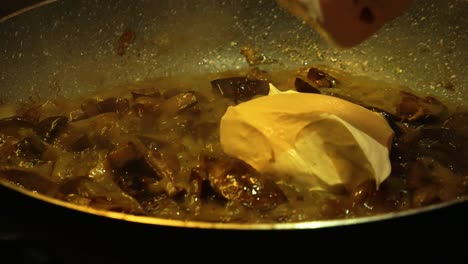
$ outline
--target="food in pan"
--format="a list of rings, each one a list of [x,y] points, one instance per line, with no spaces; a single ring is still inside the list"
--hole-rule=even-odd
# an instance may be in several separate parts
[[[268,72],[255,68],[244,71],[153,80],[80,98],[57,98],[0,105],[0,178],[28,189],[69,202],[99,209],[164,218],[213,222],[268,223],[350,218],[411,209],[460,198],[468,194],[468,113],[459,107],[445,104],[433,97],[413,94],[408,88],[317,66],[292,71]]]

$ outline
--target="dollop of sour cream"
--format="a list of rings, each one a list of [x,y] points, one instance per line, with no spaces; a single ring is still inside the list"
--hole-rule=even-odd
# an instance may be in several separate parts
[[[269,174],[281,181],[312,190],[329,190],[337,186],[353,188],[367,179],[374,179],[377,187],[390,175],[391,167],[389,156],[390,146],[394,133],[383,116],[358,105],[336,97],[318,94],[298,93],[294,91],[282,92],[270,84],[270,95],[257,98],[228,108],[221,120],[220,129],[221,146],[226,154],[244,161],[261,173]]]

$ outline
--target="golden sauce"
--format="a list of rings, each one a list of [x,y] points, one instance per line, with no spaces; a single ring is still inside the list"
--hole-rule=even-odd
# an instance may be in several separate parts
[[[305,191],[281,182],[271,183],[267,175],[259,175],[245,164],[228,157],[222,152],[219,142],[219,122],[227,107],[239,103],[222,95],[209,84],[213,80],[230,77],[247,76],[252,79],[266,80],[282,90],[295,89],[296,78],[307,80],[308,68],[297,71],[267,72],[256,70],[219,73],[201,76],[180,76],[173,78],[163,78],[107,90],[82,98],[67,99],[61,98],[17,106],[16,111],[3,112],[0,121],[0,177],[24,187],[70,202],[103,209],[157,217],[220,222],[288,222],[355,217],[409,209],[460,197],[468,193],[468,174],[465,166],[449,160],[454,153],[451,149],[438,151],[436,156],[429,152],[431,146],[450,143],[466,151],[467,134],[456,125],[441,130],[450,119],[457,124],[462,121],[453,118],[451,107],[436,113],[436,121],[419,121],[410,110],[416,107],[424,115],[430,116],[412,100],[409,109],[400,107],[404,87],[329,69],[323,69],[337,80],[332,87],[318,87],[321,93],[340,97],[394,116],[408,113],[409,119],[391,121],[401,127],[392,156],[392,174],[377,191],[373,182],[366,182],[350,191],[338,190],[334,193]],[[444,142],[438,142],[424,127],[434,129],[435,133],[449,133]],[[403,154],[406,145],[418,149],[419,153]],[[440,104],[429,100],[428,109],[444,109]],[[138,93],[144,90],[153,94]],[[432,140],[433,145],[423,145]]]

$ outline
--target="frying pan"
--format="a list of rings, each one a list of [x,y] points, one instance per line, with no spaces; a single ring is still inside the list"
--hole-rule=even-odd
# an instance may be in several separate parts
[[[467,2],[463,0],[437,1],[416,0],[407,12],[384,27],[374,36],[357,47],[345,50],[329,46],[309,27],[277,6],[275,1],[156,0],[129,1],[62,0],[48,1],[0,20],[0,99],[5,102],[18,102],[33,98],[49,98],[58,94],[68,97],[84,95],[92,92],[160,77],[211,73],[246,68],[248,64],[239,51],[245,45],[251,46],[275,63],[261,65],[264,70],[283,70],[318,64],[407,86],[416,93],[433,95],[446,103],[467,106],[468,92],[465,60],[467,56]],[[110,254],[116,256],[136,245],[143,251],[142,237],[152,239],[164,237],[168,241],[210,238],[211,247],[216,247],[218,238],[228,244],[231,239],[241,239],[245,245],[254,246],[258,243],[269,243],[279,248],[279,244],[272,243],[272,238],[279,237],[285,241],[312,237],[323,245],[333,245],[356,249],[353,241],[359,236],[365,239],[382,242],[388,237],[408,236],[421,242],[428,231],[446,237],[465,233],[467,202],[463,199],[409,211],[355,219],[284,224],[230,224],[176,221],[106,212],[69,204],[18,188],[5,182],[1,182],[3,214],[1,225],[5,234],[47,241],[54,248],[70,252],[75,248],[102,249],[99,256],[108,259]],[[116,39],[126,30],[133,30],[137,39],[124,55],[118,56],[115,52]],[[378,243],[367,243],[368,248],[379,248]],[[68,244],[59,242],[71,237],[73,241]],[[454,89],[445,89],[448,83]],[[443,247],[443,243],[431,243]]]

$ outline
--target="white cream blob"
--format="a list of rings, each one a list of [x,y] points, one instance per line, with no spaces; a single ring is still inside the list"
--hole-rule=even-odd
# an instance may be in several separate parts
[[[394,133],[382,116],[360,106],[338,98],[325,95],[298,93],[294,91],[281,92],[271,84],[269,96],[260,97],[228,108],[221,120],[220,137],[222,148],[226,154],[244,161],[260,172],[273,175],[279,179],[302,188],[317,190],[326,190],[336,186],[351,188],[368,179],[374,179],[378,187],[389,176],[391,169],[389,157],[389,147]]]

